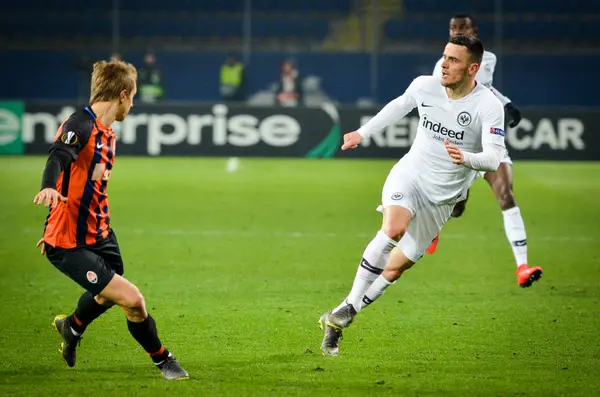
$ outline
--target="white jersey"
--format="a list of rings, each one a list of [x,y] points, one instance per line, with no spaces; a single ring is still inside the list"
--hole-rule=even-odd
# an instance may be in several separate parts
[[[444,145],[445,138],[465,152],[465,161],[469,153],[480,153],[486,147],[495,153],[505,153],[504,136],[504,112],[503,105],[490,90],[481,84],[477,84],[473,91],[461,99],[453,100],[449,98],[439,78],[432,76],[420,76],[414,80],[402,95],[392,101],[358,131],[364,137],[381,130],[406,115],[414,108],[418,108],[420,119],[414,142],[409,151],[399,162],[402,168],[407,170],[413,174],[424,193],[431,202],[438,204],[456,201],[464,197],[469,186],[476,178],[477,170],[454,164]]]
[[[494,94],[499,98],[503,105],[505,105],[511,102],[510,98],[505,96],[493,87],[493,77],[497,60],[495,54],[489,51],[484,51],[481,66],[476,76],[476,80],[487,87],[491,89]],[[436,62],[433,72],[433,75],[441,78],[442,74],[442,67],[443,57]]]

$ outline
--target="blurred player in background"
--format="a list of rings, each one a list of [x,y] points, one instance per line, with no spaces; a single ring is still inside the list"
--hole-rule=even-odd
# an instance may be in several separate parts
[[[512,162],[506,150],[499,168],[494,172],[480,172],[491,187],[503,213],[505,232],[513,252],[517,268],[516,272],[519,287],[528,287],[542,276],[542,267],[528,267],[527,244],[525,226],[520,210],[515,201],[513,189]],[[506,97],[493,87],[493,76],[496,63],[496,55],[485,50],[481,66],[476,76],[476,80],[490,89],[502,103],[506,112],[513,118],[509,126],[514,127],[521,121],[520,111],[512,104],[510,99]],[[449,37],[466,35],[478,37],[478,27],[474,17],[468,14],[458,14],[451,18],[449,26]],[[459,217],[463,214],[468,198],[468,194],[466,199],[458,203],[452,213],[452,217]],[[441,77],[443,57],[435,65],[433,75]],[[439,236],[433,241],[427,252],[434,253],[436,249]]]
[[[115,158],[115,135],[111,127],[114,121],[123,121],[133,105],[133,99],[136,93],[137,72],[134,66],[118,60],[96,62],[93,66],[90,105],[73,113],[59,128],[43,173],[41,190],[34,198],[34,204],[44,204],[50,207],[42,239],[38,243],[42,252],[55,267],[86,290],[80,298],[75,310],[70,316],[60,315],[55,317],[53,324],[62,338],[61,350],[63,358],[71,368],[76,364],[76,349],[86,328],[97,318],[115,304],[123,309],[127,318],[127,325],[131,334],[150,356],[166,379],[183,379],[189,376],[159,339],[155,322],[146,309],[144,298],[136,286],[123,277],[124,267],[117,239],[110,225],[107,189]]]
[[[405,116],[414,108],[418,108],[420,119],[415,139],[408,153],[399,160],[389,173],[382,191],[382,205],[377,209],[383,212],[383,224],[363,253],[351,291],[339,306],[321,316],[318,324],[325,331],[321,349],[324,355],[338,355],[338,342],[344,329],[351,323],[359,311],[379,298],[389,286],[397,280],[420,259],[449,218],[457,202],[463,200],[478,171],[496,171],[506,151],[504,141],[504,112],[502,104],[490,90],[475,80],[484,52],[483,44],[474,36],[452,36],[444,49],[441,76],[421,76],[415,79],[401,96],[390,102],[374,117],[357,131],[344,135],[343,150],[355,148],[367,137],[381,130]]]

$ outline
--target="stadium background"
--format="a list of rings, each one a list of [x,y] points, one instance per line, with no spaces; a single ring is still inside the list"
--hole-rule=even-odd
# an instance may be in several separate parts
[[[474,395],[593,396],[600,390],[599,244],[600,146],[598,142],[600,31],[599,1],[434,0],[120,0],[97,2],[70,0],[24,0],[5,3],[0,14],[0,154],[0,220],[0,364],[0,395],[200,395]],[[322,334],[315,325],[320,314],[346,297],[361,253],[381,223],[376,211],[389,167],[408,149],[416,128],[414,113],[351,153],[338,151],[342,133],[354,130],[419,74],[430,74],[447,39],[449,17],[460,11],[476,15],[484,44],[499,57],[493,84],[522,110],[523,119],[517,129],[508,129],[506,140],[515,163],[515,194],[527,227],[530,263],[544,266],[544,278],[529,290],[517,288],[511,251],[505,237],[501,212],[486,182],[475,182],[465,216],[445,226],[436,255],[427,256],[345,332],[339,360],[324,360],[318,353]],[[81,290],[47,263],[35,248],[47,212],[30,204],[39,184],[49,145],[61,120],[87,100],[90,61],[109,58],[116,52],[139,68],[150,49],[163,78],[165,99],[147,104],[138,97],[129,119],[115,127],[119,135],[116,167],[110,182],[111,220],[121,242],[127,277],[139,286],[158,324],[160,336],[194,378],[190,383],[166,384],[128,334],[122,314],[113,309],[87,329],[75,370],[65,368],[57,352],[58,338],[48,325],[55,314],[72,310]],[[282,60],[293,59],[304,79],[305,103],[295,108],[273,105]],[[231,53],[244,62],[247,81],[247,102],[222,102],[219,93],[220,67]]]
[[[151,47],[156,52],[158,64],[164,75],[167,101],[215,101],[219,99],[218,83],[219,69],[229,52],[237,55],[247,64],[249,93],[267,89],[277,78],[279,63],[287,57],[294,57],[302,74],[319,76],[324,91],[335,100],[349,105],[365,97],[383,103],[393,99],[416,75],[430,73],[447,38],[449,16],[462,10],[473,13],[479,20],[481,37],[485,45],[499,56],[494,83],[520,106],[600,106],[600,98],[587,88],[600,57],[597,47],[600,37],[599,4],[593,1],[540,1],[501,0],[495,1],[465,0],[446,2],[427,0],[332,0],[328,1],[308,0],[275,1],[271,0],[187,0],[159,1],[129,0],[97,2],[31,0],[7,3],[1,15],[2,56],[1,75],[12,77],[3,83],[3,96],[18,99],[76,99],[78,81],[67,65],[80,58],[106,58],[117,51],[133,63],[141,65],[144,52]]]
[[[517,0],[436,2],[431,0],[355,0],[307,1],[237,0],[112,1],[98,2],[28,0],[8,3],[0,16],[0,38],[2,46],[0,73],[3,78],[0,99],[22,101],[25,113],[65,116],[62,108],[86,103],[89,88],[89,72],[92,60],[105,59],[116,53],[140,68],[147,53],[154,53],[164,93],[159,103],[148,110],[139,99],[134,113],[193,115],[212,113],[210,105],[221,101],[220,90],[220,69],[228,56],[235,55],[244,66],[243,100],[226,104],[235,108],[230,114],[250,114],[258,118],[257,125],[270,114],[289,114],[300,123],[301,131],[273,145],[261,139],[248,139],[240,148],[230,144],[190,146],[173,138],[167,154],[290,156],[329,157],[338,155],[333,144],[340,134],[331,129],[355,130],[364,116],[374,115],[378,107],[400,94],[415,76],[431,73],[447,38],[449,16],[459,12],[469,12],[477,17],[483,43],[498,56],[493,84],[521,109],[525,120],[506,137],[515,158],[599,159],[600,153],[588,138],[600,100],[591,87],[599,82],[594,71],[600,60],[600,7],[597,2],[579,1],[567,4],[559,0],[522,2]],[[303,100],[295,110],[276,107],[275,94],[282,61],[293,60],[302,78]],[[26,153],[35,153],[52,138],[55,123],[44,124],[42,117],[22,121]],[[407,145],[391,138],[382,150],[363,151],[349,156],[397,157],[397,149],[405,150]],[[177,131],[173,124],[145,127],[142,121],[138,136],[150,136]],[[143,137],[135,139],[137,147],[124,148],[121,154],[151,154]],[[399,139],[410,142],[414,129],[400,126]],[[324,102],[335,107],[323,113]]]

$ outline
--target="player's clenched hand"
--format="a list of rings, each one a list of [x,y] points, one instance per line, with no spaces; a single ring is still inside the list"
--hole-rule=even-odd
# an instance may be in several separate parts
[[[464,156],[462,151],[456,146],[452,144],[446,139],[444,142],[445,147],[454,164],[460,164],[458,165],[464,164]]]
[[[343,136],[344,142],[341,148],[342,150],[353,149],[355,148],[362,142],[363,138],[357,131],[353,131],[355,132],[348,133]]]
[[[41,254],[44,255],[45,255],[45,249],[44,238],[40,239],[36,245],[36,247],[40,247],[41,245]]]
[[[56,206],[60,202],[66,202],[68,199],[61,195],[57,190],[50,188],[45,188],[38,193],[35,197],[33,201],[35,204],[40,205],[43,203],[45,204],[45,207],[49,207],[51,205]]]

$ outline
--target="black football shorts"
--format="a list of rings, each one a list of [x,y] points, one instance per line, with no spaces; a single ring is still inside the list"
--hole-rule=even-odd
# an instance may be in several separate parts
[[[95,244],[69,249],[55,247],[45,244],[46,254],[47,259],[59,270],[68,276],[85,289],[95,296],[99,294],[108,284],[116,274],[123,275],[124,271],[124,267],[119,247],[116,236],[111,229],[109,236]]]

